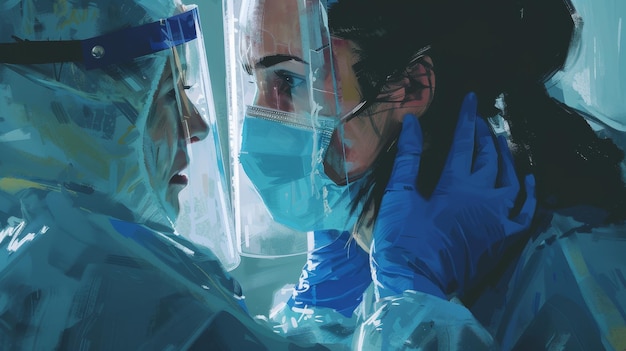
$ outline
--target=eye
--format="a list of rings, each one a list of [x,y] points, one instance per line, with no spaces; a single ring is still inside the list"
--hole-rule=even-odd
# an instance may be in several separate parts
[[[288,71],[280,70],[275,72],[276,75],[285,83],[292,89],[298,87],[304,83],[305,81],[304,77],[301,76]]]
[[[167,97],[171,99],[176,100],[177,95],[178,93],[176,88],[173,88],[166,93]],[[183,89],[180,91],[186,91],[194,87],[192,86],[194,85],[184,85],[180,83],[178,89]]]

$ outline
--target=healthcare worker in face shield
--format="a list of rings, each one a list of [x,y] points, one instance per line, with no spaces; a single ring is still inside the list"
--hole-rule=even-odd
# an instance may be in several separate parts
[[[399,299],[410,305],[426,305],[430,308],[420,320],[436,320],[435,333],[450,335],[450,345],[466,345],[477,350],[493,348],[493,340],[462,306],[447,302],[448,294],[461,292],[482,273],[476,272],[479,259],[495,260],[501,253],[489,251],[491,247],[525,230],[530,222],[535,203],[532,191],[532,177],[528,177],[529,196],[521,196],[522,206],[512,216],[509,212],[521,190],[505,140],[496,140],[483,120],[477,117],[477,102],[474,93],[468,93],[460,112],[454,141],[438,189],[430,198],[417,192],[415,182],[419,170],[423,139],[417,117],[425,113],[434,97],[435,81],[427,46],[406,58],[407,70],[390,71],[388,80],[376,88],[376,96],[371,96],[360,83],[357,69],[359,48],[355,43],[329,33],[325,3],[316,1],[279,3],[275,1],[253,2],[244,4],[242,13],[246,20],[241,43],[243,66],[254,85],[243,122],[240,156],[241,165],[274,219],[302,231],[313,230],[316,249],[310,255],[295,294],[272,318],[291,338],[318,338],[329,344],[349,346],[355,322],[352,314],[368,286],[374,281],[376,300]],[[350,238],[360,231],[358,218],[368,222],[373,211],[366,210],[360,197],[372,195],[376,157],[397,148],[399,152],[393,174],[386,182],[385,200],[378,214],[374,239],[359,246]],[[376,346],[373,335],[366,336],[365,347]],[[483,222],[476,222],[474,216],[482,216]],[[390,342],[386,334],[383,346]]]
[[[498,267],[505,267],[505,252],[522,247],[542,224],[564,225],[577,230],[565,209],[580,205],[594,207],[594,215],[583,220],[591,227],[607,221],[617,222],[626,218],[625,190],[619,165],[624,155],[611,141],[595,135],[580,113],[550,98],[543,83],[563,66],[576,24],[572,5],[567,1],[400,1],[358,0],[285,2],[268,0],[243,2],[238,22],[232,26],[242,37],[238,48],[243,69],[240,74],[243,117],[239,161],[273,219],[298,231],[314,231],[314,245],[292,298],[271,315],[281,331],[295,339],[316,340],[359,349],[391,349],[407,347],[447,350],[497,349],[497,341],[486,331],[462,303],[470,307],[487,285],[501,278]],[[500,325],[508,347],[512,347],[521,330]]]
[[[216,117],[210,115],[212,100],[197,8],[174,1],[105,0],[101,1],[5,1],[0,3],[0,223],[0,350],[83,349],[124,350],[198,349],[227,350],[288,350],[301,348],[258,326],[247,314],[240,287],[224,270],[210,250],[196,246],[176,233],[174,225],[180,210],[178,195],[193,177],[224,184],[219,165],[191,161],[191,144],[215,153],[219,144],[213,129]]]

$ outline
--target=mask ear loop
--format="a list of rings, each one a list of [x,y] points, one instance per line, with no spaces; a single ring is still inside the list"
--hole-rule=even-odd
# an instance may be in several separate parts
[[[375,99],[371,99],[365,98],[351,110],[342,116],[339,120],[339,124],[345,123],[357,116],[371,105],[372,103],[378,101]],[[432,46],[428,45],[418,50],[410,61],[407,65],[407,67],[411,67],[424,57],[426,52],[430,50]],[[395,73],[386,76],[385,80],[376,87],[375,91],[380,91],[385,84],[395,76]]]
[[[367,100],[363,100],[358,104],[351,110],[340,118],[339,120],[339,124],[342,124],[348,122],[362,112],[365,108],[369,106],[368,102]]]

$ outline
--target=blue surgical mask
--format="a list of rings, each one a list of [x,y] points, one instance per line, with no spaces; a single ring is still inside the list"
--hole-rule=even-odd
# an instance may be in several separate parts
[[[338,119],[318,116],[313,123],[311,119],[304,119],[292,113],[268,109],[256,106],[249,106],[243,123],[242,140],[239,158],[244,170],[275,221],[299,231],[309,231],[329,229],[350,230],[356,221],[355,215],[350,216],[352,201],[359,189],[359,181],[346,185],[337,185],[324,173],[323,160]],[[356,214],[361,212],[357,207]]]

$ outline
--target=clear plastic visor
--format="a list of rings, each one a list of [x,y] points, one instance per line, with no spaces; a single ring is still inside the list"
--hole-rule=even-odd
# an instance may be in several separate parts
[[[333,41],[328,28],[326,1],[230,0],[225,7],[228,93],[231,129],[231,153],[234,181],[233,194],[237,224],[238,246],[243,255],[273,257],[303,253],[315,247],[314,231],[322,229],[337,229],[337,234],[350,226],[350,218],[336,213],[348,214],[351,194],[339,185],[319,180],[324,178],[324,159],[333,135],[337,134],[342,137],[342,121],[364,105],[354,83],[351,96],[341,86],[341,76],[347,72],[353,74],[352,67],[346,64],[338,70],[335,60]]]

